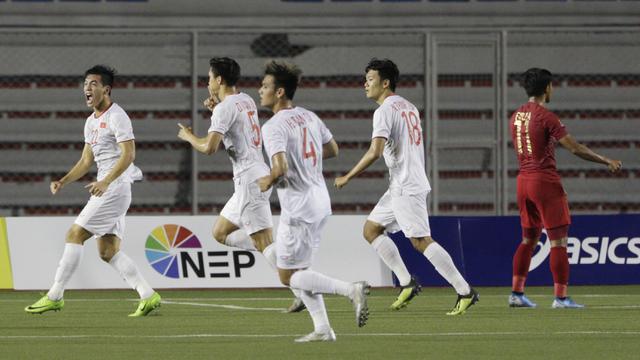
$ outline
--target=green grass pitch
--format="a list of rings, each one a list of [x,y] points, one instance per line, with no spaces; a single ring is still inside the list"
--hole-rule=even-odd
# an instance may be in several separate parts
[[[336,296],[325,296],[330,320],[337,335],[337,343],[295,344],[293,339],[312,331],[312,324],[307,312],[286,315],[280,311],[290,304],[291,293],[285,289],[251,290],[160,290],[164,302],[159,312],[144,318],[127,318],[136,307],[135,294],[131,291],[66,291],[65,308],[60,312],[30,315],[22,309],[39,298],[39,292],[0,291],[0,359],[321,359],[608,359],[640,359],[640,286],[590,286],[569,288],[574,298],[588,307],[581,310],[550,309],[552,289],[532,287],[526,292],[538,305],[538,309],[513,309],[506,306],[509,288],[478,288],[481,301],[463,316],[451,317],[444,314],[454,305],[455,295],[451,288],[427,288],[405,309],[396,312],[388,309],[397,294],[394,289],[373,289],[369,301],[371,314],[367,326],[358,329],[349,300]]]

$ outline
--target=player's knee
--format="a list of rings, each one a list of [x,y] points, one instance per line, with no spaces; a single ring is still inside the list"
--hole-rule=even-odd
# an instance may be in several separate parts
[[[82,244],[84,243],[84,236],[85,230],[77,226],[72,226],[68,231],[66,235],[66,239],[65,239],[67,243]]]
[[[371,243],[378,237],[384,233],[384,227],[381,226],[377,224],[367,221],[364,226],[363,231],[363,237],[370,243]]]
[[[414,249],[420,252],[424,252],[429,245],[435,241],[429,236],[425,236],[427,237],[411,238],[410,240]]]
[[[250,235],[255,247],[258,251],[263,252],[265,248],[266,248],[273,243],[271,229],[264,229]]]
[[[569,226],[567,225],[549,229],[547,231],[548,238],[555,241],[556,240],[560,242],[564,239],[565,239],[565,243],[568,236],[568,232]]]
[[[412,245],[415,250],[420,251],[421,246],[425,246],[421,243],[420,239],[414,238],[410,238],[410,241]]]
[[[522,228],[522,231],[523,243],[535,246],[539,240],[542,232],[542,228]]]
[[[221,244],[223,244],[224,245],[226,241],[227,235],[225,232],[220,229],[216,228],[214,228],[212,234],[214,239]]]
[[[114,249],[109,248],[105,248],[103,249],[99,249],[99,256],[104,262],[109,263],[114,256],[115,256],[115,252]]]
[[[259,252],[264,252],[264,251],[268,246],[272,244],[272,240],[262,239],[255,240],[257,239],[252,239],[255,247]]]
[[[279,276],[280,280],[282,284],[286,286],[290,286],[291,275],[289,274],[284,274],[281,272],[280,271]]]
[[[564,236],[566,237],[558,238],[559,239],[550,238],[549,241],[551,245],[551,247],[567,247],[568,245],[568,237]]]

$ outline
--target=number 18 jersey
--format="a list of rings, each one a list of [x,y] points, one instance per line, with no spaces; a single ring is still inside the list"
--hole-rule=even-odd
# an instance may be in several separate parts
[[[211,125],[208,132],[217,132],[224,135],[223,142],[233,166],[234,177],[246,177],[246,181],[253,181],[260,177],[268,175],[269,171],[262,154],[262,142],[256,105],[251,97],[243,93],[226,96],[223,101],[216,105],[211,116]]]
[[[384,159],[389,171],[390,190],[392,194],[417,194],[427,192],[431,190],[425,171],[425,153],[422,129],[418,109],[411,103],[397,94],[387,97],[374,113],[372,138],[381,137],[387,139],[383,153]]]

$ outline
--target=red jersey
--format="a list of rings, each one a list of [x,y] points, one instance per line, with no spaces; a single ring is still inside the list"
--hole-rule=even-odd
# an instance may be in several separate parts
[[[511,117],[510,126],[513,144],[519,162],[520,174],[525,177],[560,181],[560,177],[556,169],[555,152],[555,145],[559,139],[567,135],[565,127],[556,115],[544,107],[534,102],[528,102],[517,109]]]

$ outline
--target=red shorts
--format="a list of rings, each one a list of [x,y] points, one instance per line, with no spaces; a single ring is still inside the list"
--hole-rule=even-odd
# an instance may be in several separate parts
[[[535,230],[539,233],[544,226],[547,231],[565,227],[568,231],[568,226],[571,222],[567,196],[560,181],[552,181],[539,179],[525,178],[518,176],[517,181],[517,203],[520,211],[521,225],[523,229],[523,235],[530,234]],[[564,232],[566,237],[566,230],[560,232]]]

